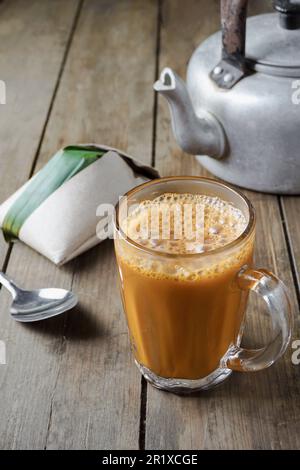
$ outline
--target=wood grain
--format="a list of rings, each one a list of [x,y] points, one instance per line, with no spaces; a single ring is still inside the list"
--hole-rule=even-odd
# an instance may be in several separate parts
[[[0,202],[4,200],[22,184],[28,178],[46,119],[58,76],[65,49],[73,22],[78,0],[70,0],[66,2],[55,0],[38,1],[14,0],[10,1],[4,0],[0,5],[0,79],[6,83],[6,105],[0,105]],[[2,266],[8,248],[0,235],[0,266]],[[60,15],[55,14],[59,7]]]
[[[0,194],[1,200],[9,196],[30,174],[56,85],[78,6],[78,0],[71,0],[63,4],[58,0],[34,1],[14,0],[10,2],[4,1],[0,6],[0,59],[1,79],[5,80],[7,87],[7,104],[0,107],[0,134],[1,146],[0,171],[1,179]],[[0,313],[1,319],[0,338],[6,342],[7,365],[0,368],[1,411],[0,440],[0,448],[30,448],[35,440],[36,447],[41,447],[46,434],[49,414],[49,400],[52,388],[48,389],[51,379],[55,382],[56,372],[54,363],[46,359],[52,357],[53,350],[59,349],[60,338],[52,337],[50,323],[36,326],[36,331],[30,327],[22,327],[11,320],[8,313],[10,301],[9,295],[2,289],[0,295]],[[11,274],[18,279],[29,286],[39,283],[47,285],[48,274],[52,269],[53,281],[56,285],[63,284],[63,279],[50,263],[42,266],[40,256],[32,257],[29,249],[16,244],[11,260]],[[0,264],[3,262],[7,248],[1,237],[0,248]],[[51,323],[56,331],[59,321]],[[41,342],[40,338],[44,338],[42,346],[34,347]],[[56,15],[59,7],[61,15]]]
[[[298,396],[300,389],[299,375],[296,367],[291,364],[291,349],[284,357],[270,369],[254,374],[236,374],[218,389],[193,397],[180,397],[158,391],[148,386],[147,414],[146,419],[146,449],[234,449],[295,448],[299,447],[300,411]],[[210,2],[191,0],[185,2],[185,8],[181,8],[180,0],[164,1],[162,17],[160,67],[172,66],[181,76],[185,76],[186,60],[199,42],[219,28],[219,1]],[[257,265],[270,268],[282,278],[290,288],[294,311],[297,315],[298,309],[288,255],[277,198],[247,191],[247,194],[256,208],[258,221],[256,259]],[[156,157],[157,166],[163,175],[180,174],[190,174],[197,175],[206,174],[191,156],[183,154],[176,144],[172,135],[169,112],[164,101],[159,99],[157,128]],[[251,297],[246,341],[260,343],[268,339],[268,325],[260,302]],[[270,2],[249,2],[251,15],[268,9]],[[294,334],[299,337],[299,327]]]
[[[300,292],[300,217],[300,201],[299,197],[289,197],[281,197],[280,200],[282,207],[283,213],[286,223],[287,236],[290,244],[292,262],[294,267],[295,280],[298,287],[298,292]]]
[[[108,241],[63,268],[59,269],[26,247],[18,246],[13,251],[7,271],[20,281],[25,280],[27,286],[40,285],[57,285],[75,290],[79,294],[80,306],[69,314],[42,324],[26,327],[13,323],[7,316],[8,295],[1,293],[1,320],[8,351],[8,366],[0,369],[2,398],[0,405],[0,445],[4,448],[48,448],[52,449],[137,448],[139,435],[140,387],[141,379],[131,356],[126,326],[117,285],[117,272],[114,259],[112,242]],[[157,1],[127,0],[89,0],[84,2],[37,163],[37,170],[60,147],[67,143],[96,142],[123,148],[146,162],[151,162],[152,144],[153,95],[152,84],[155,74]]]
[[[153,122],[156,106],[151,88],[159,67],[171,66],[184,78],[188,60],[196,46],[219,27],[219,0],[162,0],[85,0],[77,23],[79,0],[31,0],[4,0],[0,5],[0,78],[7,83],[8,103],[0,106],[0,198],[3,199],[27,179],[36,155],[38,170],[60,146],[70,143],[93,141],[122,148],[149,164],[153,155],[162,174],[206,174],[192,157],[182,153],[172,135],[169,112],[163,99],[158,98],[157,121]],[[52,285],[75,289],[80,299],[80,307],[64,316],[27,326],[14,323],[8,316],[9,296],[2,288],[0,294],[0,337],[7,345],[7,366],[0,366],[0,449],[128,449],[137,448],[139,440],[141,380],[132,359],[124,316],[117,287],[117,274],[111,241],[107,241],[60,269],[23,245],[14,245],[7,272],[26,287]],[[229,449],[300,448],[299,370],[291,362],[291,348],[284,358],[268,370],[254,374],[235,374],[219,389],[192,397],[179,397],[144,386],[142,420],[146,418],[145,446],[149,449]],[[290,261],[290,257],[294,267],[294,279],[299,287],[300,251],[298,198],[277,198],[247,191],[247,195],[255,206],[258,218],[256,261],[258,265],[270,268],[283,279],[290,288],[294,312],[299,314]],[[267,340],[269,323],[259,300],[250,298],[246,344],[257,345]],[[266,0],[249,0],[250,15],[269,10],[270,2]],[[0,264],[4,262],[7,247],[0,240]],[[157,35],[158,4],[162,4],[160,35]],[[298,322],[293,336],[299,338]]]
[[[156,2],[132,1],[93,0],[85,3],[54,109],[42,151],[42,158],[46,157],[54,148],[67,142],[92,141],[126,149],[141,160],[150,163],[151,159],[153,104],[152,84],[155,72],[155,50],[157,7]],[[117,284],[117,272],[111,242],[107,242],[75,261],[73,288],[79,295],[82,312],[78,312],[79,318],[69,316],[64,351],[60,366],[60,373],[53,395],[51,420],[46,448],[137,448],[139,435],[140,389],[140,376],[134,365],[130,350],[128,335]],[[95,338],[84,340],[84,333],[89,324],[95,325]],[[82,331],[83,338],[72,341],[72,334]]]

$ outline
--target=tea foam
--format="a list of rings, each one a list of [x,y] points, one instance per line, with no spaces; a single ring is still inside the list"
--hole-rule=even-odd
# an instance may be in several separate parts
[[[125,234],[139,244],[147,248],[165,253],[184,254],[193,254],[211,251],[227,245],[238,238],[246,230],[247,222],[245,216],[240,210],[230,203],[215,196],[192,194],[165,193],[152,200],[144,200],[136,207],[121,225]]]

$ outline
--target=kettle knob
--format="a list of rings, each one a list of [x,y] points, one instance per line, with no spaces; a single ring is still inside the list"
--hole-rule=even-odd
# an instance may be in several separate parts
[[[274,7],[279,13],[279,17],[280,25],[284,28],[289,30],[300,29],[300,0],[274,0],[273,3]]]

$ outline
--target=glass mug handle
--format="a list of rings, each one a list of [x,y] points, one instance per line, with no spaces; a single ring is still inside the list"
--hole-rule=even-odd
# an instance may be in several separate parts
[[[269,344],[259,349],[245,349],[234,345],[222,360],[222,366],[237,371],[256,371],[264,369],[270,366],[279,358],[283,355],[290,341],[292,330],[293,322],[289,297],[285,285],[272,273],[264,269],[253,269],[246,267],[239,272],[237,278],[239,287],[243,290],[248,290],[253,291],[262,297],[267,304],[269,313],[272,321],[272,327],[274,338]]]

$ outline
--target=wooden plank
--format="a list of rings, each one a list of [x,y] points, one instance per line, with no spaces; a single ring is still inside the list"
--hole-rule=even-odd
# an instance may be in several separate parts
[[[152,83],[155,71],[155,47],[157,8],[156,2],[130,1],[95,1],[85,4],[80,23],[74,42],[50,125],[43,152],[60,144],[62,137],[64,142],[79,141],[94,141],[124,148],[146,162],[151,162],[151,139],[153,107]],[[99,334],[91,341],[66,341],[66,347],[54,396],[51,425],[49,431],[47,448],[137,448],[139,431],[140,391],[140,378],[131,357],[126,326],[117,287],[117,275],[111,241],[80,258],[76,266],[73,287],[78,292],[82,306],[91,323],[99,326]],[[68,108],[77,118],[68,122]],[[85,317],[79,325],[85,330]],[[70,332],[77,325],[70,322]],[[87,66],[81,71],[83,62]]]
[[[151,157],[153,102],[152,84],[155,71],[155,51],[157,8],[156,1],[145,2],[141,0],[105,1],[94,0],[86,3],[61,85],[42,153],[49,154],[50,149],[63,143],[75,141],[93,141],[126,149],[143,161],[150,163]],[[139,431],[140,391],[140,376],[134,365],[130,350],[126,325],[117,287],[117,274],[111,242],[107,242],[79,259],[75,266],[74,289],[79,294],[82,310],[86,313],[81,320],[68,321],[65,351],[61,362],[59,379],[53,397],[52,415],[47,444],[47,448],[138,448]],[[86,322],[91,322],[94,337],[85,339]],[[79,341],[72,341],[72,333],[83,330]],[[78,118],[68,121],[69,111]],[[81,73],[83,63],[85,67]]]
[[[64,344],[63,335],[66,318],[62,316],[39,323],[24,325],[14,322],[9,315],[10,297],[6,290],[2,289],[0,295],[0,312],[1,330],[0,337],[6,344],[6,352],[7,364],[0,367],[0,384],[1,396],[0,411],[1,415],[0,428],[0,449],[43,449],[45,446],[51,408],[51,399],[59,371],[60,360],[63,353]],[[9,262],[8,273],[24,286],[30,288],[48,286],[60,286],[64,288],[70,288],[69,273],[66,269],[60,270],[27,247],[18,244],[14,248]]]
[[[300,210],[300,201],[299,197],[281,197],[281,202],[284,216],[286,223],[287,235],[290,243],[291,251],[295,273],[296,282],[298,286],[298,290],[300,291],[300,222],[299,218]]]
[[[300,308],[300,223],[299,219],[300,209],[300,198],[293,196],[281,196],[280,199],[280,203],[282,210],[282,214],[285,221],[286,236],[288,240],[292,269],[294,280],[296,287],[298,302]],[[294,337],[295,340],[299,339],[300,335],[295,334]],[[297,313],[299,314],[299,307]]]
[[[181,397],[161,392],[149,386],[147,392],[146,440],[146,449],[219,449],[299,448],[300,405],[297,397],[300,390],[300,382],[296,367],[291,364],[291,350],[289,349],[284,358],[268,370],[254,374],[235,374],[218,389],[192,397]],[[164,1],[161,41],[160,69],[165,66],[172,66],[181,76],[185,76],[186,61],[198,43],[219,28],[219,1],[210,2],[195,0],[188,0],[183,6],[180,0]],[[256,207],[258,220],[256,259],[259,266],[265,266],[277,272],[290,288],[294,311],[298,310],[285,239],[281,223],[281,217],[276,197],[248,192],[246,193]],[[156,161],[159,169],[163,175],[180,174],[206,174],[191,156],[183,154],[178,147],[172,135],[169,112],[164,101],[159,99],[157,130]],[[258,343],[266,339],[268,330],[263,316],[256,313],[263,307],[255,298],[251,298],[249,308],[248,337],[256,338]],[[249,2],[251,15],[267,9],[269,2]],[[299,327],[295,332],[295,337],[299,336]]]
[[[0,174],[1,181],[0,196],[2,200],[6,197],[28,178],[47,117],[49,107],[53,96],[79,4],[79,0],[69,0],[63,3],[59,0],[32,1],[14,0],[1,2],[0,9],[0,61],[1,79],[5,80],[7,87],[7,105],[0,105],[0,139],[1,143]],[[46,355],[53,359],[53,351],[57,350],[62,339],[56,335],[63,320],[50,321],[32,328],[18,325],[9,318],[8,310],[10,301],[9,295],[2,289],[0,295],[1,302],[0,313],[1,320],[0,339],[6,341],[7,365],[0,367],[1,413],[0,448],[31,448],[34,438],[36,447],[43,447],[49,419],[49,399],[52,389],[48,388],[51,378],[55,380],[56,374],[55,363],[46,360],[42,362]],[[33,258],[29,249],[16,245],[13,250],[10,273],[25,285],[32,286],[39,283],[47,285],[47,272],[52,269],[54,284],[64,284],[60,274],[50,263],[41,265],[42,258],[37,255]],[[7,248],[1,237],[0,248],[0,263],[2,264]],[[41,337],[44,341],[39,351],[34,345],[39,343]],[[40,362],[35,360],[40,355]]]
[[[124,316],[117,287],[117,273],[114,260],[112,243],[109,241],[60,269],[25,247],[20,245],[13,252],[8,269],[9,273],[29,285],[59,285],[74,289],[80,297],[80,307],[69,314],[42,324],[25,327],[13,323],[7,316],[7,294],[1,292],[1,319],[3,326],[4,338],[7,342],[9,366],[2,368],[0,415],[0,445],[5,448],[138,448],[141,377],[133,364]],[[152,84],[155,74],[157,2],[138,0],[90,0],[84,4],[46,132],[37,166],[38,168],[61,146],[67,143],[92,141],[124,148],[146,162],[151,162],[153,102]]]
[[[37,1],[14,0],[0,2],[0,79],[6,83],[6,104],[0,105],[0,201],[4,200],[28,178],[43,128],[57,79],[67,41],[70,33],[78,0],[70,0],[66,3],[55,0]],[[2,266],[8,248],[0,235],[0,266]],[[60,9],[60,16],[56,15],[58,5]]]

